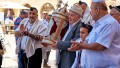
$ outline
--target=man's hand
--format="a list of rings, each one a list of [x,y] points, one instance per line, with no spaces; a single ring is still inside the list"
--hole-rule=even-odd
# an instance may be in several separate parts
[[[81,47],[82,42],[79,43],[75,41],[71,41],[72,44],[70,48],[67,49],[70,51],[76,51],[82,49],[82,45]]]
[[[20,26],[20,30],[21,32],[25,30],[24,24],[21,24]]]
[[[49,44],[41,42],[41,44],[45,47],[49,46],[47,45]]]
[[[25,29],[24,24],[21,24],[20,27],[20,31],[15,31],[15,36],[18,37],[22,36],[23,34],[22,33]]]
[[[55,44],[51,45],[52,47],[56,49],[57,47],[57,41]],[[55,41],[54,40],[54,42],[55,42]]]
[[[26,36],[29,36],[31,34],[27,31],[22,31],[22,34]]]

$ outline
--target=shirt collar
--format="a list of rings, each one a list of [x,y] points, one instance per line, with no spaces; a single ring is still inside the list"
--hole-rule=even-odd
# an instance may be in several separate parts
[[[110,16],[112,15],[108,14],[107,14],[95,22],[98,24],[103,24],[105,22],[102,22],[106,20],[104,19],[106,19]]]

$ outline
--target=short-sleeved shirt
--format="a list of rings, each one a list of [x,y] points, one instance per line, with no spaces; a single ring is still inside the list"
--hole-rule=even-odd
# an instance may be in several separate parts
[[[87,38],[88,40],[89,45],[91,43],[98,43],[107,48],[106,50],[102,51],[86,50],[85,49],[82,51],[81,60],[81,64],[82,68],[120,68],[120,39],[119,26],[118,22],[109,14],[108,14],[104,16],[97,21],[94,26],[93,29]]]

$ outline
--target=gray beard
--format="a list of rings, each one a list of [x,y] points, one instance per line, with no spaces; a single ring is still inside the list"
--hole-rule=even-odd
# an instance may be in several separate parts
[[[32,20],[29,20],[30,23],[34,23],[36,21]]]

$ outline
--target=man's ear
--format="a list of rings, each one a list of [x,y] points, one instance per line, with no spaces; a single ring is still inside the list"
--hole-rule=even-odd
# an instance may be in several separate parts
[[[38,14],[36,14],[37,16],[38,18]]]
[[[99,14],[100,10],[97,6],[96,12],[97,10],[97,14]]]

